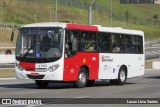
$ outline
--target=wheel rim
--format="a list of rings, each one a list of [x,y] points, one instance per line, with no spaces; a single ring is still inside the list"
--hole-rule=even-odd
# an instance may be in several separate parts
[[[124,82],[126,78],[125,71],[123,69],[120,73],[120,79],[123,83]]]
[[[86,77],[85,72],[84,74],[83,72],[79,74],[79,82],[82,86],[83,85],[86,83]]]

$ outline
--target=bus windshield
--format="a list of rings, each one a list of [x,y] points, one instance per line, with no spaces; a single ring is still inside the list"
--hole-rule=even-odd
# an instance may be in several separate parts
[[[63,29],[59,27],[34,27],[30,28],[21,28],[19,32],[16,49],[16,59],[20,61],[23,61],[36,62],[37,59],[37,62],[42,62],[41,58],[42,59],[46,61],[43,62],[49,62],[56,58],[56,59],[61,57],[62,55],[62,39]]]

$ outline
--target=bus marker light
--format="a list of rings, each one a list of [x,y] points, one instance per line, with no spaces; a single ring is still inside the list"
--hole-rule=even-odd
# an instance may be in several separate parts
[[[86,59],[84,57],[83,61],[84,65],[86,63]]]
[[[16,63],[16,67],[21,71],[23,71],[23,67]]]
[[[72,73],[74,73],[74,69],[73,68],[69,71]]]

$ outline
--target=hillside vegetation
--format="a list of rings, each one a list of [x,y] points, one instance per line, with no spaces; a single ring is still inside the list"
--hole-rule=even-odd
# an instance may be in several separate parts
[[[129,29],[134,29],[143,30],[145,33],[145,37],[148,38],[160,38],[160,5],[156,4],[120,4],[119,1],[121,0],[112,0],[113,2],[113,6],[112,4],[113,10],[113,19],[112,26],[115,27],[121,27]],[[5,22],[21,24],[25,24],[37,22],[46,22],[50,21],[50,11],[49,7],[52,7],[52,12],[51,10],[52,16],[51,21],[55,21],[55,0],[0,0],[0,4],[2,4],[2,16],[0,15],[1,22]],[[56,21],[69,21],[75,23],[87,24],[88,22],[88,10],[85,8],[76,8],[76,5],[83,5],[87,5],[93,0],[63,0],[64,2],[71,1],[67,3],[69,4],[64,6],[62,0],[57,0],[59,2],[58,5],[58,20]],[[110,0],[97,0],[95,6],[93,6],[93,23],[91,24],[95,25],[110,26],[111,22],[110,17],[111,17],[110,10],[111,4]],[[11,44],[9,42],[8,44],[2,43],[8,40],[11,31],[1,31],[4,29],[0,29],[0,46],[7,46]],[[101,9],[97,10],[96,11],[97,6]],[[78,3],[73,5],[72,7],[73,3]]]

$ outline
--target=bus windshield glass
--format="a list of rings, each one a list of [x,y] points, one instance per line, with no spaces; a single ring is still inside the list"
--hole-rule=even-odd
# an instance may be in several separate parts
[[[21,60],[30,59],[30,62],[32,58],[32,60],[41,59],[47,59],[51,61],[51,59],[56,58],[60,58],[62,55],[62,39],[63,29],[59,27],[33,27],[31,28],[21,28],[19,32],[16,49],[16,58],[20,59]]]

